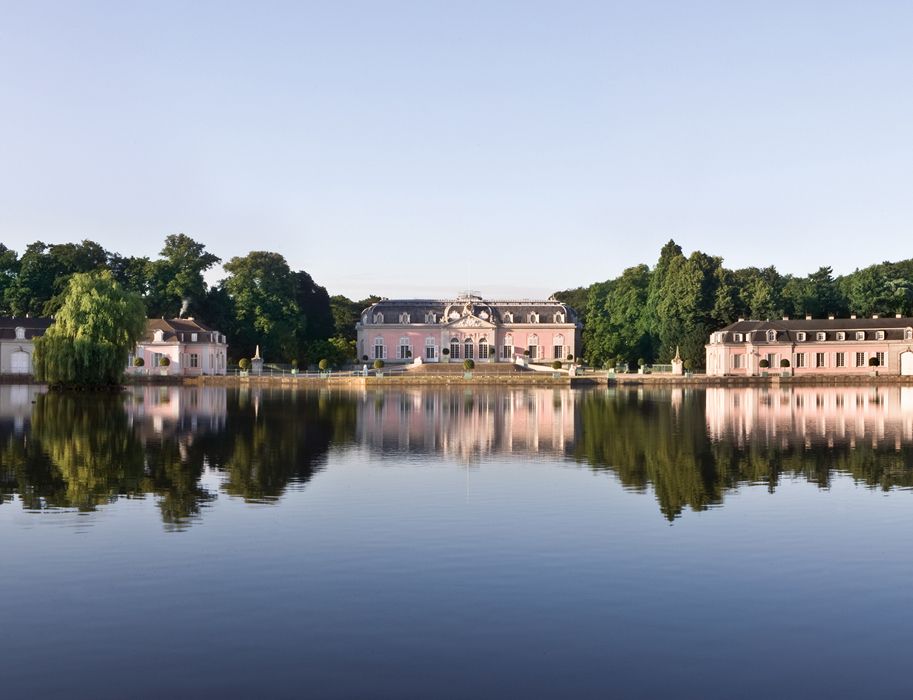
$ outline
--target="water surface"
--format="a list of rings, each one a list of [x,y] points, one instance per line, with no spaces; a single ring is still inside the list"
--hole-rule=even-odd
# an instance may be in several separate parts
[[[424,388],[356,393],[144,387],[119,396],[47,395],[30,386],[0,386],[0,622],[0,667],[5,697],[302,697],[658,697],[835,697],[908,694],[908,654],[913,645],[911,528],[913,524],[913,388],[638,390]]]

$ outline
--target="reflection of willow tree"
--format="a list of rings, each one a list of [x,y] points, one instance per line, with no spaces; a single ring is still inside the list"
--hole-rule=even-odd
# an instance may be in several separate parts
[[[165,524],[176,530],[184,529],[192,518],[199,514],[201,505],[215,497],[200,485],[204,465],[204,453],[200,441],[183,438],[168,438],[157,441],[147,441],[145,447],[147,458],[147,477],[144,483],[146,489],[159,495],[158,506]]]
[[[42,450],[39,444],[26,434],[0,434],[0,498],[0,502],[10,499],[13,494],[19,493],[26,508],[38,508],[42,499],[55,502],[64,502],[66,497],[66,483],[47,455]]]
[[[44,496],[49,505],[69,506],[91,511],[98,505],[112,501],[119,495],[144,494],[144,449],[128,424],[121,397],[112,395],[72,394],[52,392],[37,397],[32,416],[32,436],[58,473],[62,488],[52,488],[45,492],[43,487],[57,485],[57,479],[33,468],[40,465],[26,464],[28,488],[20,492]]]
[[[227,493],[253,501],[270,501],[280,497],[289,483],[306,483],[323,465],[331,443],[339,445],[352,441],[355,430],[356,411],[354,399],[343,394],[330,396],[325,392],[309,392],[267,391],[254,395],[241,391],[237,404],[230,404],[226,422],[227,440],[221,455],[212,455],[210,462],[228,474],[223,487]]]
[[[807,445],[800,437],[786,433],[768,437],[761,428],[738,442],[729,437],[714,442],[706,434],[704,392],[685,392],[679,405],[673,405],[667,392],[649,392],[639,397],[635,391],[614,393],[591,393],[584,397],[579,408],[580,428],[574,454],[576,459],[587,462],[595,469],[611,469],[626,488],[643,490],[652,485],[663,514],[671,521],[687,507],[700,511],[721,502],[725,492],[744,484],[765,484],[773,491],[782,475],[802,478],[827,488],[834,472],[850,474],[858,483],[884,488],[913,486],[913,446],[904,446],[896,451],[892,441],[883,441],[877,448],[870,441],[860,440],[853,447],[845,439],[830,446],[820,439]]]

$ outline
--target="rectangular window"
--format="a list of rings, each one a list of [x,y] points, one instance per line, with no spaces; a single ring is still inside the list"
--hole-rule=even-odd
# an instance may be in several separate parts
[[[866,360],[864,352],[855,352],[855,367],[864,367]]]
[[[435,347],[432,343],[432,345],[426,345],[426,359],[435,359],[436,356],[435,351]]]
[[[884,340],[885,335],[883,331],[876,331],[876,340]]]
[[[563,345],[555,345],[553,348],[554,353],[553,357],[557,360],[564,360],[563,353]]]
[[[857,331],[855,335],[856,340],[859,341],[865,340],[865,333],[861,331]]]
[[[511,359],[513,352],[513,347],[509,345],[504,345],[502,348],[502,359]]]
[[[827,335],[823,332],[819,332],[817,333],[816,334],[816,340],[819,341],[825,341]]]
[[[837,352],[839,353],[835,353],[835,367],[840,368],[844,368],[846,365],[845,353],[841,352]]]
[[[816,367],[821,368],[825,367],[825,353],[816,353]]]
[[[766,357],[770,369],[774,369],[777,365],[776,358],[776,354],[769,353]]]
[[[732,368],[735,369],[741,369],[742,365],[742,354],[735,354],[731,356]]]
[[[806,340],[806,336],[805,332],[798,332],[797,335],[797,340],[801,342],[803,342]]]
[[[191,368],[199,368],[199,355],[193,352],[190,356],[190,363],[189,363]]]
[[[882,367],[882,368],[886,366],[886,357],[884,352],[878,352],[874,354],[878,361],[878,367]]]
[[[739,343],[743,341],[743,337],[741,333],[737,333],[735,334],[734,335],[734,341]]]
[[[836,339],[839,341],[844,341],[845,339],[845,333],[841,331],[840,331],[836,333]]]
[[[806,368],[806,353],[796,353],[796,368]]]
[[[530,345],[529,347],[528,345],[528,350],[530,359],[537,359],[537,356],[538,346],[534,345]]]

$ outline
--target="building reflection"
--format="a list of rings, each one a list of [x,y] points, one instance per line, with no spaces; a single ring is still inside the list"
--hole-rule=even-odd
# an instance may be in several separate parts
[[[570,389],[538,389],[499,391],[427,388],[406,388],[366,393],[358,403],[358,439],[361,444],[382,453],[420,453],[445,455],[471,462],[484,455],[499,454],[531,455],[552,454],[563,455],[573,440],[575,429],[575,401],[578,394]]]
[[[885,446],[899,450],[904,443],[913,440],[913,386],[848,386],[843,387],[800,387],[784,389],[753,387],[720,389],[712,388],[706,391],[706,419],[708,432],[713,440],[732,440],[739,446],[754,438],[770,441],[789,441],[808,446],[823,443],[830,447],[845,445],[853,448],[862,440],[874,447]]]

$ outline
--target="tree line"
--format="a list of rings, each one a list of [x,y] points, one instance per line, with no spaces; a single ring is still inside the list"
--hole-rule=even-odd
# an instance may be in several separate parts
[[[679,347],[682,359],[695,368],[703,367],[705,360],[704,346],[711,332],[740,319],[772,320],[786,316],[793,318],[859,315],[913,315],[913,259],[873,265],[839,277],[827,265],[805,276],[783,275],[775,267],[731,269],[724,267],[722,258],[695,251],[688,255],[671,239],[661,250],[658,262],[651,268],[646,263],[625,269],[619,277],[585,287],[556,292],[555,297],[577,309],[583,324],[583,355],[590,364],[600,367],[622,363],[668,363]]]
[[[71,279],[79,273],[109,272],[120,287],[141,297],[148,318],[191,316],[223,332],[228,338],[230,359],[252,356],[258,344],[266,361],[285,362],[296,360],[305,366],[326,358],[335,366],[355,357],[355,325],[361,310],[380,297],[354,301],[340,295],[332,296],[305,271],[293,271],[281,254],[257,250],[229,260],[222,265],[227,276],[214,285],[207,284],[204,273],[223,261],[200,243],[181,233],[167,236],[158,258],[123,256],[87,239],[77,243],[48,244],[38,241],[28,245],[21,255],[0,243],[0,316],[56,316],[63,306]]]

